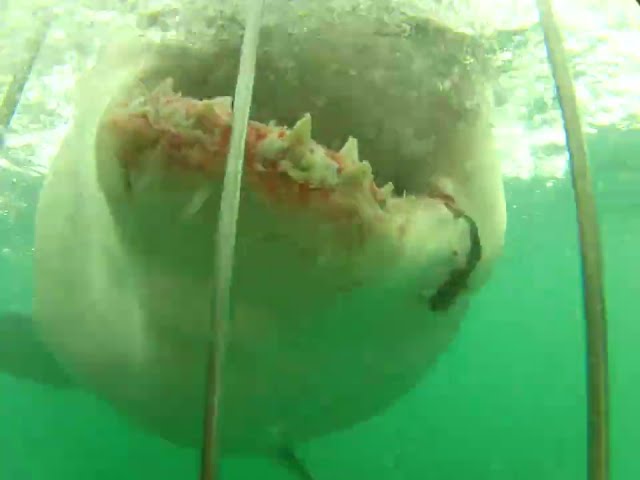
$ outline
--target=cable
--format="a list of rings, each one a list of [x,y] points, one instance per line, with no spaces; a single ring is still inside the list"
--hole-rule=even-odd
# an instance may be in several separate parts
[[[227,158],[221,201],[215,254],[212,319],[213,343],[210,347],[207,364],[206,403],[204,421],[200,480],[219,480],[219,446],[218,428],[220,413],[222,379],[230,314],[230,295],[237,224],[244,157],[245,144],[252,98],[259,33],[265,0],[254,0],[249,11],[242,45],[238,78],[235,91],[230,149]]]
[[[603,266],[597,217],[585,142],[582,131],[574,87],[567,64],[561,36],[554,17],[550,0],[536,0],[544,33],[546,48],[564,121],[577,213],[582,264],[583,299],[586,321],[587,353],[587,403],[588,460],[587,471],[589,480],[607,480],[609,476],[609,411],[607,333],[607,322],[603,283]]]

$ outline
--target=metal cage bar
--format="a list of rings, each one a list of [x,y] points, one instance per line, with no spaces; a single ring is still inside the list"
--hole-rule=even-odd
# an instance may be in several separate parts
[[[564,123],[578,222],[582,272],[583,300],[586,325],[587,418],[588,448],[587,480],[607,480],[609,476],[609,414],[607,321],[603,282],[603,266],[598,223],[586,146],[581,126],[575,90],[569,70],[560,32],[554,16],[550,0],[536,0],[544,33],[546,49],[554,80]]]
[[[237,223],[239,208],[246,136],[252,99],[259,34],[265,0],[255,0],[249,10],[241,51],[239,71],[235,92],[230,147],[227,159],[220,208],[220,212],[216,242],[212,308],[212,323],[213,341],[210,345],[207,366],[206,399],[204,417],[200,480],[217,480],[219,476],[219,443],[218,428],[220,413],[222,383],[228,328],[230,321],[230,298]]]

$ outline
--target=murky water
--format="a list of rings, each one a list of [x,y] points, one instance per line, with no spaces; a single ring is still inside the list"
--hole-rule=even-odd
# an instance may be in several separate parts
[[[490,20],[477,14],[472,26],[484,25],[482,42],[494,63],[492,93],[497,101],[491,116],[502,162],[508,221],[504,249],[487,283],[470,297],[470,306],[451,344],[415,386],[370,418],[295,447],[316,479],[533,479],[584,479],[586,456],[584,330],[575,210],[566,165],[563,132],[533,6],[519,5],[506,26],[507,14]],[[438,17],[456,30],[467,27],[456,1],[449,8],[417,2],[332,2],[321,12],[310,3],[273,2],[265,18],[265,41],[279,62],[270,77],[258,69],[254,115],[265,123],[274,117],[290,127],[306,112],[296,111],[297,97],[283,95],[279,78],[301,99],[309,84],[315,85],[307,100],[320,111],[316,141],[337,150],[346,138],[333,139],[332,133],[351,126],[358,131],[362,157],[384,157],[411,144],[403,153],[407,159],[424,144],[397,140],[405,119],[410,125],[429,120],[429,113],[412,110],[411,92],[431,87],[418,76],[431,67],[444,78],[452,75],[450,67],[433,60],[438,44],[424,50],[427,61],[407,60],[422,55],[411,41],[422,26],[411,19],[425,13],[444,12]],[[639,11],[617,2],[575,2],[559,9],[585,123],[599,209],[606,268],[605,282],[610,321],[612,429],[612,479],[638,479],[640,466],[635,447],[639,441],[637,342],[640,332],[634,275],[640,264],[635,248],[639,232],[640,142],[634,80],[640,73],[636,49]],[[98,48],[119,32],[142,28],[150,38],[203,39],[223,33],[230,39],[239,33],[239,24],[227,16],[237,2],[219,2],[209,10],[161,3],[107,2],[60,2],[52,9],[52,21],[0,151],[0,311],[31,313],[33,297],[34,219],[43,177],[74,117],[73,99],[78,76],[94,64]],[[79,388],[58,388],[0,373],[0,479],[137,478],[197,478],[199,451],[171,444],[131,424],[100,397]],[[16,69],[23,65],[38,34],[38,16],[48,4],[24,6],[16,2],[0,2],[3,13],[0,29],[0,95],[7,95]],[[291,479],[288,472],[267,456],[224,457],[223,478]],[[285,22],[292,38],[302,38],[322,15],[337,21],[356,18],[349,28],[352,36],[328,35],[333,43],[280,42],[269,28]],[[305,47],[323,51],[322,45],[353,81],[330,84],[340,73],[320,75],[322,58],[305,56]],[[359,298],[359,318],[375,318],[390,299],[375,289]],[[360,14],[381,19],[374,28],[377,44],[359,45],[358,35],[364,35]],[[339,92],[349,108],[324,109],[322,91]],[[350,117],[376,83],[396,88],[381,89],[369,107]],[[366,132],[378,111],[387,111],[387,131]],[[382,180],[409,185],[412,178],[399,178],[391,168]],[[296,67],[304,63],[314,77],[296,78]],[[390,310],[389,322],[401,320],[403,312]],[[225,80],[228,96],[234,83],[218,71]],[[326,421],[339,417],[335,410],[327,410]],[[351,17],[336,14],[348,4]],[[387,38],[406,38],[408,43],[387,42]],[[401,76],[413,67],[418,78]],[[307,405],[322,404],[315,395]],[[347,307],[338,319],[349,320]],[[231,59],[225,68],[232,70],[236,60]],[[70,304],[78,292],[68,291]],[[468,12],[487,11],[476,6]]]

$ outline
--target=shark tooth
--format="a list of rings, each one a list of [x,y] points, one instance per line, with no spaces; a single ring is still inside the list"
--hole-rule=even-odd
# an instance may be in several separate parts
[[[192,197],[190,201],[182,213],[182,218],[184,219],[192,217],[198,213],[202,208],[205,202],[208,200],[212,193],[210,188],[204,187],[195,192]]]
[[[358,143],[357,139],[353,137],[349,137],[349,138],[339,153],[343,156],[348,163],[358,163],[359,161]]]
[[[228,115],[232,113],[233,101],[232,97],[217,97],[212,101],[215,112],[221,115]]]
[[[290,145],[298,144],[299,145],[305,145],[311,141],[311,115],[307,113],[304,117],[297,122],[291,131],[288,137],[288,141]]]

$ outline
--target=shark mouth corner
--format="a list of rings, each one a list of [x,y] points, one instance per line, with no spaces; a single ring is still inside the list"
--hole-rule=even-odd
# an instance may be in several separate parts
[[[459,296],[468,288],[468,281],[482,257],[482,247],[478,227],[474,220],[469,216],[448,202],[446,204],[455,216],[463,219],[468,223],[469,229],[469,237],[470,246],[465,265],[460,268],[453,269],[448,278],[436,291],[429,299],[429,306],[431,310],[436,312],[445,311],[451,307]]]

